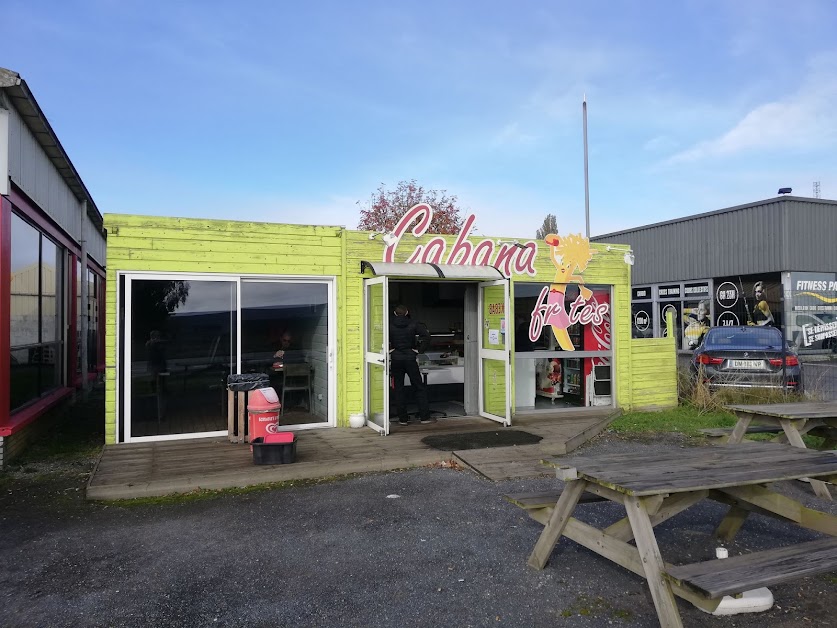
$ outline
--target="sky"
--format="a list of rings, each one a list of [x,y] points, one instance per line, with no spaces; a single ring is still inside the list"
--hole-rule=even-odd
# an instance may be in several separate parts
[[[0,66],[21,73],[102,212],[357,226],[360,209],[382,183],[390,189],[404,179],[456,196],[463,212],[476,214],[476,234],[532,238],[548,213],[557,215],[560,234],[585,232],[582,98],[588,98],[590,232],[595,235],[775,197],[780,187],[793,187],[794,195],[810,197],[818,180],[823,198],[837,198],[837,4],[829,0],[714,0],[460,1],[264,1],[4,0]]]

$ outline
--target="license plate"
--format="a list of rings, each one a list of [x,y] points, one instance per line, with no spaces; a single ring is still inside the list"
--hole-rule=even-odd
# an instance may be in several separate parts
[[[739,369],[762,369],[764,365],[763,360],[737,360],[733,359],[735,360],[730,360],[730,368]]]

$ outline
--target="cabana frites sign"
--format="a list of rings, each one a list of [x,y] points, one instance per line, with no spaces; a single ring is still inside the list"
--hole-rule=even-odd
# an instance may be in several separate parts
[[[468,235],[476,221],[475,214],[470,214],[466,218],[452,247],[448,248],[447,242],[440,236],[433,237],[426,243],[417,245],[406,261],[410,263],[424,263],[466,265],[490,265],[495,267],[507,277],[515,274],[536,276],[535,261],[538,251],[538,244],[533,241],[519,244],[507,243],[495,244],[494,240],[487,238],[475,243],[468,241]],[[400,219],[392,233],[394,240],[385,247],[383,258],[383,262],[394,262],[396,253],[402,239],[414,223],[411,232],[416,238],[426,234],[433,217],[433,210],[428,204],[418,204],[413,207]]]
[[[596,251],[591,248],[588,239],[576,234],[565,236],[550,233],[544,240],[556,272],[551,284],[543,288],[530,315],[529,339],[536,342],[546,326],[550,326],[560,347],[567,351],[576,350],[566,330],[574,324],[601,326],[605,321],[609,325],[609,302],[597,302],[590,290],[584,286],[583,274]],[[468,214],[451,248],[442,236],[435,236],[425,243],[417,245],[407,258],[406,263],[423,263],[465,265],[492,265],[509,278],[513,274],[536,277],[535,261],[538,253],[538,243],[534,241],[522,243],[500,243],[488,238],[475,242],[469,241],[468,236],[476,220],[475,215]],[[416,204],[400,219],[387,242],[383,256],[383,262],[395,262],[397,248],[409,230],[417,238],[426,234],[433,217],[433,210],[428,204]],[[566,287],[571,283],[581,284],[578,296],[570,303],[565,302]]]

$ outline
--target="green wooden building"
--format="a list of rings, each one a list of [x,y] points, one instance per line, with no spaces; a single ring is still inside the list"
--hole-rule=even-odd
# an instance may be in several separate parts
[[[433,416],[447,420],[476,415],[509,426],[520,413],[547,413],[556,417],[609,407],[625,409],[673,407],[677,400],[674,343],[669,339],[631,339],[631,256],[626,247],[591,244],[581,236],[553,234],[541,242],[468,236],[474,217],[469,216],[459,235],[438,236],[426,233],[433,210],[420,204],[409,211],[391,233],[362,232],[336,227],[107,214],[106,441],[110,443],[225,436],[230,430],[226,377],[232,373],[265,373],[282,401],[281,425],[289,430],[347,427],[351,415],[364,414],[366,426],[386,434],[398,429],[388,367],[388,320],[396,304],[406,304],[411,316],[425,324],[431,336],[418,357]],[[415,413],[413,386],[404,386],[408,411]]]

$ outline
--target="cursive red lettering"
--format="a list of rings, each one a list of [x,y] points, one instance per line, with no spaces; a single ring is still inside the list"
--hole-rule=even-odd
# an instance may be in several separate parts
[[[447,264],[468,264],[473,251],[473,245],[468,241],[467,237],[471,230],[475,219],[474,215],[470,214],[463,225],[457,237],[457,239],[446,261]],[[461,254],[461,259],[456,258]]]
[[[487,239],[482,241],[475,247],[471,263],[475,265],[488,265],[491,257],[494,251],[494,243],[490,240]]]
[[[495,267],[501,270],[506,277],[511,276],[511,267],[515,254],[518,250],[516,246],[512,245],[502,244],[499,249],[497,256],[494,262]]]
[[[395,251],[402,237],[411,223],[415,220],[419,220],[412,230],[414,236],[419,237],[423,235],[428,229],[433,216],[433,211],[431,207],[423,202],[412,207],[401,219],[396,226],[392,233],[396,240],[385,248],[383,261],[388,262],[393,262],[395,257]]]
[[[437,264],[441,263],[442,256],[444,253],[446,246],[445,240],[440,237],[434,237],[426,244],[421,260],[424,263],[432,263]]]

